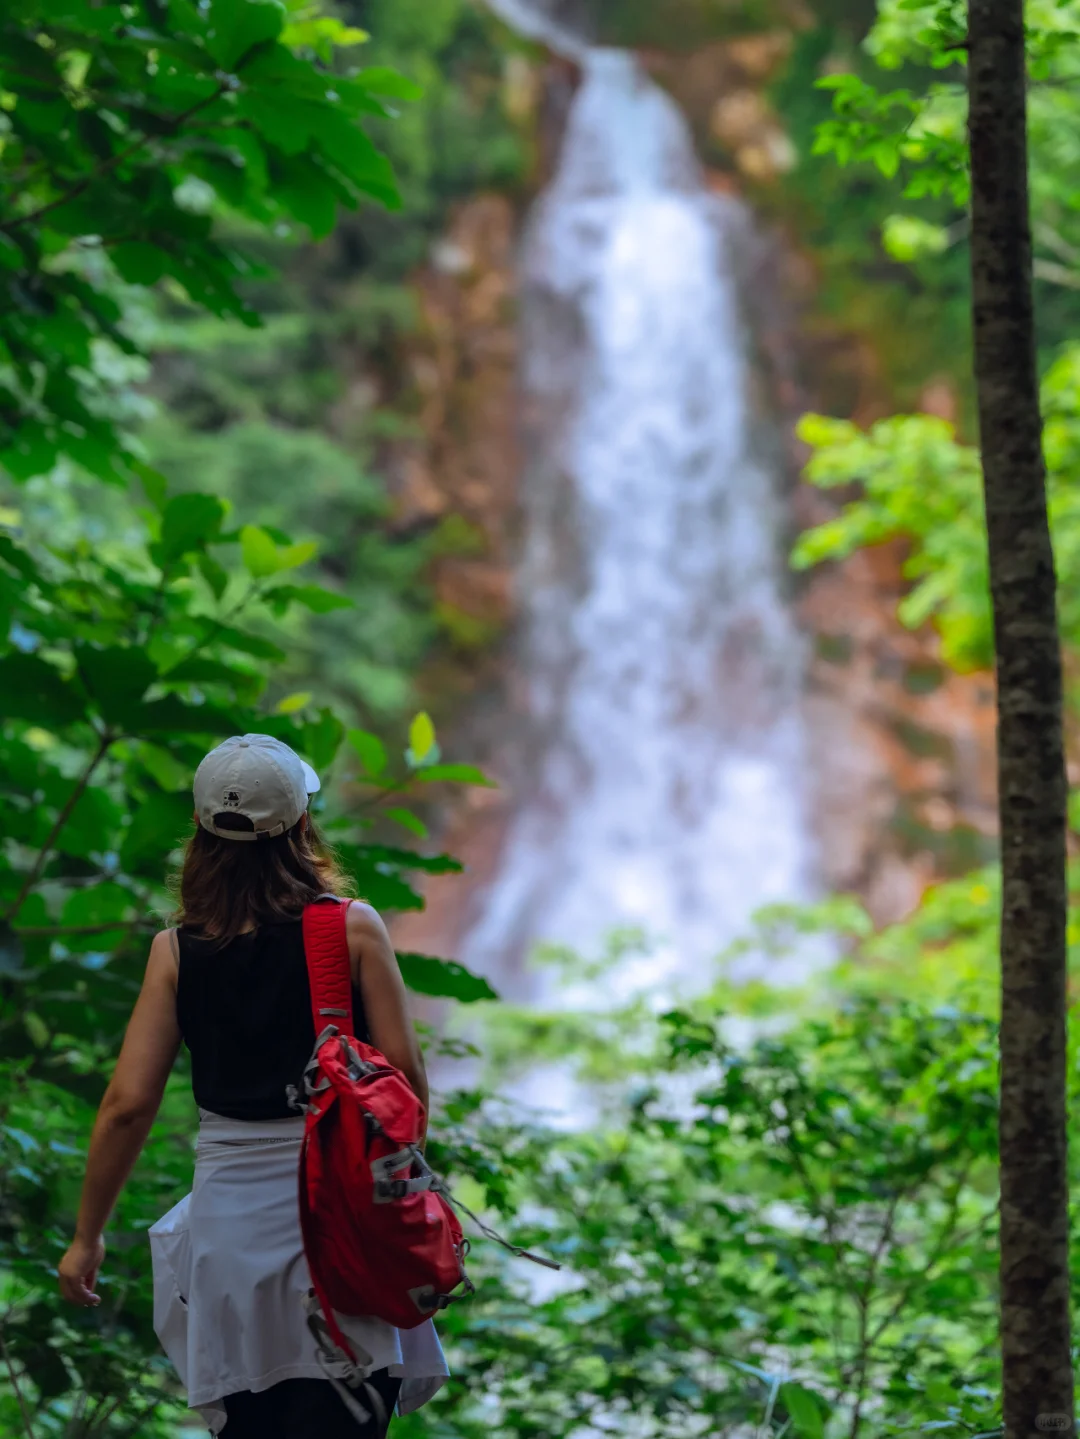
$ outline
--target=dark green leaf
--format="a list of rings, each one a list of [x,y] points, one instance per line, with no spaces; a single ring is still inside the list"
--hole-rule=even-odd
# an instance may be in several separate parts
[[[194,550],[201,549],[218,534],[226,512],[223,503],[215,497],[207,494],[188,493],[174,496],[167,502],[162,519],[161,540],[162,561],[167,565]]]
[[[232,70],[255,46],[272,43],[280,33],[284,18],[283,8],[269,0],[212,0],[209,9],[209,28],[206,34],[207,46],[214,58],[223,69]]]
[[[74,649],[79,674],[97,709],[108,724],[122,728],[129,726],[139,711],[142,697],[157,677],[157,671],[145,651],[135,647],[116,646],[99,648],[82,644]]]
[[[399,953],[397,957],[406,985],[415,992],[428,996],[449,998],[464,1003],[498,999],[497,995],[485,978],[473,974],[459,963],[413,953]]]
[[[175,847],[190,836],[193,826],[193,803],[190,793],[169,793],[153,792],[136,808],[120,849],[120,858],[125,867],[136,872],[148,871],[160,876],[166,857]]]
[[[53,730],[60,729],[86,715],[85,702],[74,686],[64,680],[58,671],[37,655],[15,652],[0,659],[0,691],[3,695],[4,719],[21,719]]]
[[[199,569],[210,588],[216,599],[220,600],[228,586],[228,574],[222,565],[211,555],[207,552],[203,552],[198,557]]]
[[[316,614],[323,614],[346,608],[354,608],[356,602],[347,596],[317,585],[290,586],[290,597]]]

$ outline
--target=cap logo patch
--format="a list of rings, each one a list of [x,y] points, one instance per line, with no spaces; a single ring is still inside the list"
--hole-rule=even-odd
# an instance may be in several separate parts
[[[224,808],[238,808],[241,802],[240,796],[238,792],[234,790],[226,790],[223,795],[223,804]]]

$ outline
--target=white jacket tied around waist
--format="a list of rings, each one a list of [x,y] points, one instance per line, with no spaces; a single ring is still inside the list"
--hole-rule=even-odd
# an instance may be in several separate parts
[[[252,1122],[231,1120],[201,1110],[193,1190],[150,1229],[154,1284],[154,1328],[187,1390],[190,1408],[200,1411],[215,1436],[225,1426],[224,1396],[244,1390],[262,1391],[281,1381],[296,1378],[326,1378],[304,1310],[310,1282],[299,1225],[297,1177],[304,1118]],[[403,1380],[397,1411],[403,1415],[425,1404],[447,1380],[447,1365],[432,1322],[404,1332],[376,1318],[336,1316],[366,1369],[384,1369]]]

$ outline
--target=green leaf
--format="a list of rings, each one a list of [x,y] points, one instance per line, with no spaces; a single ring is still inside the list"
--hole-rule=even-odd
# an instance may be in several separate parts
[[[412,811],[402,807],[392,806],[385,809],[383,813],[386,817],[393,820],[420,838],[426,838],[429,832],[427,826]]]
[[[36,1012],[30,1011],[23,1014],[23,1024],[30,1039],[36,1048],[43,1049],[49,1044],[50,1036],[50,1031],[46,1023]]]
[[[121,862],[128,871],[139,873],[148,872],[158,877],[169,853],[193,832],[193,803],[190,792],[179,793],[151,792],[136,809],[120,848]]]
[[[306,541],[300,543],[287,545],[278,550],[277,557],[279,570],[283,570],[297,568],[307,563],[318,554],[318,541]]]
[[[366,844],[357,847],[356,852],[363,863],[385,869],[392,867],[421,870],[430,873],[458,873],[463,871],[462,863],[448,854],[422,855],[416,851],[379,844]]]
[[[167,670],[165,677],[169,683],[222,684],[245,687],[251,680],[250,672],[201,655],[194,655]]]
[[[249,715],[242,710],[235,711],[209,703],[195,704],[186,702],[173,692],[160,699],[143,703],[129,721],[129,732],[136,736],[165,735],[172,738],[184,735],[203,737],[227,736],[233,733],[242,733],[250,728]]]
[[[356,603],[352,598],[321,586],[311,585],[291,587],[291,598],[302,604],[314,613],[323,614],[346,608],[354,608]]]
[[[224,70],[232,70],[254,46],[274,42],[281,32],[285,18],[284,9],[272,0],[211,0],[209,11],[209,28],[206,33],[207,49]]]
[[[163,278],[172,268],[172,257],[159,246],[142,241],[125,241],[110,248],[109,255],[113,264],[123,280],[132,285],[151,286]]]
[[[167,502],[162,518],[161,539],[161,553],[163,562],[166,566],[191,551],[200,549],[219,534],[227,510],[221,500],[209,494],[188,493],[175,496]]]
[[[0,233],[0,267],[15,270],[21,269],[25,261],[22,251],[15,241],[5,234]]]
[[[298,729],[295,746],[318,771],[324,771],[334,760],[345,734],[345,726],[336,714],[327,707],[322,707],[315,719],[308,718]]]
[[[240,539],[243,563],[252,577],[256,579],[265,578],[277,573],[280,567],[278,560],[278,549],[270,535],[262,528],[252,525],[246,525],[241,531]]]
[[[383,743],[375,734],[359,729],[350,729],[347,733],[347,740],[357,754],[367,774],[373,778],[380,778],[385,774],[387,763],[387,752]]]
[[[97,647],[79,644],[74,651],[79,675],[103,718],[111,725],[125,726],[130,722],[144,694],[157,678],[157,670],[145,651],[133,646]]]
[[[190,789],[192,777],[189,767],[183,764],[166,749],[149,742],[141,742],[136,749],[137,762],[161,789],[167,792],[173,792]]]
[[[286,653],[278,646],[261,636],[254,635],[226,625],[217,631],[219,641],[232,648],[256,658],[276,663],[286,660]]]
[[[436,744],[435,728],[427,712],[420,712],[412,720],[409,731],[409,750],[406,761],[413,767],[421,766]]]
[[[415,778],[425,782],[446,781],[497,788],[496,783],[483,774],[481,770],[474,766],[457,763],[441,763],[423,767]]]
[[[417,101],[423,97],[423,89],[417,84],[389,67],[376,66],[364,69],[354,76],[355,83],[373,94],[406,101]]]
[[[405,983],[414,992],[432,997],[444,997],[467,1003],[497,999],[498,995],[484,978],[474,974],[459,963],[414,953],[399,953],[397,957]]]
[[[85,702],[74,686],[65,681],[57,670],[35,654],[13,652],[0,659],[0,692],[3,696],[3,712],[5,720],[20,719],[54,731],[86,716]]]
[[[228,574],[222,565],[209,553],[204,551],[198,557],[199,569],[217,600],[221,599],[228,585]]]
[[[279,701],[275,708],[277,713],[283,715],[291,715],[303,710],[310,704],[312,697],[311,692],[296,692],[285,697]]]
[[[279,159],[272,167],[272,189],[275,199],[296,219],[307,226],[316,240],[324,238],[330,234],[337,222],[339,205],[348,195],[309,154],[292,159]]]
[[[115,920],[119,923],[116,929],[88,935],[71,935],[59,937],[66,948],[74,952],[85,952],[107,950],[119,944],[125,936],[126,931],[121,922],[131,916],[134,910],[133,895],[125,888],[111,880],[100,884],[73,891],[65,902],[60,921],[63,927],[98,926]]]
[[[278,546],[273,537],[266,529],[249,524],[240,531],[241,552],[244,563],[253,578],[265,578],[285,570],[299,567],[312,559],[317,554],[318,546],[314,541]]]
[[[334,49],[353,46],[366,42],[369,38],[368,32],[346,25],[334,17],[309,15],[302,19],[290,20],[281,34],[282,43],[294,48],[314,49],[326,64],[330,62]]]
[[[801,1439],[823,1439],[824,1429],[823,1400],[821,1396],[798,1384],[787,1382],[780,1386],[779,1397],[791,1420],[794,1434]]]

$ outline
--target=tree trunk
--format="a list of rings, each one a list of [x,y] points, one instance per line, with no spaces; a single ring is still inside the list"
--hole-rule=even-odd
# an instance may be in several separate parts
[[[998,696],[998,769],[1002,867],[1000,1140],[1001,1146],[1001,1326],[1006,1439],[1074,1432],[1070,1334],[1065,1090],[1066,1002],[1066,791],[1062,725],[1062,683],[1053,562],[1047,516],[1035,347],[1027,167],[1023,0],[969,0],[969,59],[974,349],[995,632]]]

